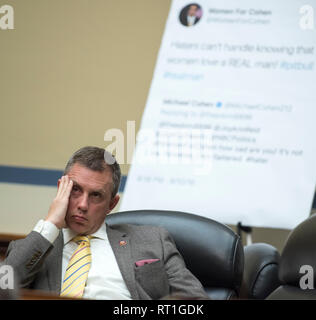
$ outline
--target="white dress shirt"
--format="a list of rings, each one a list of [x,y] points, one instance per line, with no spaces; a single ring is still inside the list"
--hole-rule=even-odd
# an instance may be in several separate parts
[[[190,26],[194,25],[195,21],[196,21],[196,17],[194,16],[189,16],[188,14],[187,19],[188,26]]]
[[[92,260],[85,289],[84,291],[83,298],[92,299],[120,300],[131,299],[131,295],[123,279],[111,246],[109,242],[106,230],[106,225],[104,223],[92,236],[90,243]],[[71,241],[76,235],[71,229],[62,229],[64,239],[64,243],[62,263],[62,275],[64,276],[70,258],[78,246],[75,242]],[[40,220],[33,230],[38,232],[52,243],[55,241],[59,234],[59,230],[55,225],[48,221]],[[62,285],[63,278],[61,279],[61,287]]]

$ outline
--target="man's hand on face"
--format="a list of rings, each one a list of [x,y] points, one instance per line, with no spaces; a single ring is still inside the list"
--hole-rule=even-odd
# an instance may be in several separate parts
[[[50,207],[49,210],[48,214],[45,220],[50,222],[56,225],[56,227],[60,229],[66,227],[65,217],[67,212],[70,194],[72,189],[73,183],[73,181],[66,175],[67,176],[62,176],[60,180],[59,179],[59,184],[57,194]]]

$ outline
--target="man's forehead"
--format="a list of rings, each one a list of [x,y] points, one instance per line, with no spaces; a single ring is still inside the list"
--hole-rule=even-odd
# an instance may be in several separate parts
[[[74,164],[71,168],[68,173],[68,175],[75,183],[80,185],[81,186],[86,185],[87,187],[100,189],[101,188],[106,188],[112,184],[112,174],[111,170],[106,168],[105,170],[101,172],[99,171],[95,171],[85,167],[79,164]]]

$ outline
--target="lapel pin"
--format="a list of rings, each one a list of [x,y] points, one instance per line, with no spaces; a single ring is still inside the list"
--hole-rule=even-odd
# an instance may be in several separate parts
[[[120,246],[124,246],[128,243],[124,240],[121,240],[119,243]]]

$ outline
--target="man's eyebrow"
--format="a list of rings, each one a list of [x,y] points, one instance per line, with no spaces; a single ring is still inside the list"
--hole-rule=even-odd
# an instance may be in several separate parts
[[[90,191],[90,193],[96,192],[100,193],[104,195],[106,192],[105,190],[101,189],[98,189]],[[80,188],[81,190],[82,188],[82,187],[79,183],[74,180],[72,180],[73,182],[73,186],[76,186]]]
[[[99,193],[103,195],[106,193],[103,189],[99,189],[91,191],[91,193]]]
[[[74,180],[72,178],[73,183],[73,187],[75,185],[79,187],[81,187],[79,183],[78,183]]]

